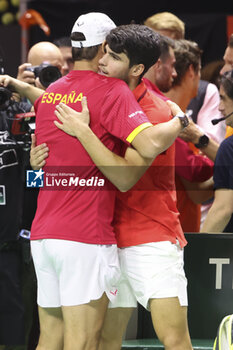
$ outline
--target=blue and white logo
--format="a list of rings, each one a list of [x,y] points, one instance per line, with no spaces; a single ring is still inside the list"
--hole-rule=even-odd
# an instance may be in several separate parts
[[[44,172],[41,168],[40,170],[27,170],[27,176],[26,187],[32,187],[36,188],[43,187],[44,183]]]

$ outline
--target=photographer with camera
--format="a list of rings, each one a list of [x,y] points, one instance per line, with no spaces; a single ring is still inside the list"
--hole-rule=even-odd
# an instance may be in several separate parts
[[[28,53],[28,62],[23,64],[18,67],[18,72],[17,79],[28,83],[45,90],[50,84],[59,78],[64,74],[64,60],[60,50],[57,46],[50,42],[39,42],[31,47]]]

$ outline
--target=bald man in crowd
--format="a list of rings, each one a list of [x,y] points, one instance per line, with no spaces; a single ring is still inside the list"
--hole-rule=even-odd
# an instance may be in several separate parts
[[[44,63],[47,63],[58,68],[62,75],[64,75],[64,60],[61,52],[59,48],[53,43],[44,41],[45,42],[40,42],[36,44],[31,47],[28,53],[27,63],[23,63],[23,64],[19,66],[18,71],[17,79],[34,85],[45,90],[45,86],[42,85],[39,80],[32,71],[28,70],[27,69],[33,66],[38,66]]]

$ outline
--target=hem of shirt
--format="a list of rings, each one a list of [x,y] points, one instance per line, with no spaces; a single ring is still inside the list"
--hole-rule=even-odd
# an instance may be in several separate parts
[[[46,235],[32,234],[30,238],[31,241],[35,240],[52,239],[56,239],[60,240],[77,242],[82,243],[100,245],[110,245],[117,244],[116,240],[91,240],[79,238],[75,239],[71,237],[60,236],[52,235]]]
[[[121,243],[117,242],[118,248],[123,248],[128,247],[135,246],[143,244],[152,243],[156,243],[161,242],[168,241],[174,244],[176,244],[178,240],[181,248],[184,248],[187,244],[188,243],[185,237],[167,237],[167,236],[160,239],[151,239],[145,240],[147,239],[137,240],[137,242],[133,241],[134,240],[130,241],[128,240],[127,242],[123,241]]]

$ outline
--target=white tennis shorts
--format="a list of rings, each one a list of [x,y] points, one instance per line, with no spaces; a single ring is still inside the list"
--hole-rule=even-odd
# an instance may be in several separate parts
[[[167,241],[163,242],[150,243],[118,249],[122,275],[118,286],[118,290],[116,298],[108,304],[110,308],[121,307],[136,307],[138,302],[147,309],[149,310],[149,300],[156,298],[178,297],[181,306],[187,306],[187,281],[183,266],[183,249],[181,249],[179,243],[176,244]]]
[[[71,306],[89,303],[90,301],[99,299],[105,292],[110,300],[115,299],[117,292],[116,285],[120,277],[120,271],[117,248],[117,245],[100,245],[88,244],[70,241],[51,239],[44,239],[42,240],[31,241],[31,249],[37,278],[38,288],[38,304],[42,307],[50,307]]]

